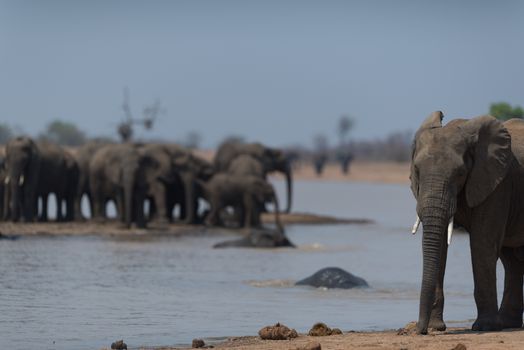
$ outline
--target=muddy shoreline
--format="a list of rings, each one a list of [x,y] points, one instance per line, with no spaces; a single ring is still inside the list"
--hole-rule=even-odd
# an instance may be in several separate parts
[[[322,336],[311,336],[304,334],[299,334],[297,338],[289,340],[263,340],[257,336],[230,337],[224,340],[215,339],[204,339],[206,345],[211,346],[216,349],[261,350],[291,350],[314,349],[313,344],[319,344],[322,350],[340,350],[369,349],[394,350],[405,349],[450,350],[454,349],[458,350],[471,349],[478,350],[487,349],[522,349],[524,345],[524,329],[512,329],[499,332],[474,332],[466,328],[451,328],[443,332],[433,332],[425,336],[411,334],[403,334],[397,330],[393,330],[362,332],[348,331],[340,335]],[[179,350],[192,349],[191,345],[175,347],[163,346],[144,346],[136,348],[143,350]]]
[[[156,235],[177,236],[203,234],[223,233],[225,232],[242,234],[242,229],[237,229],[215,228],[196,225],[170,224],[164,225],[150,223],[146,229],[135,228],[129,229],[124,228],[120,223],[113,221],[103,223],[87,222],[72,222],[58,223],[54,222],[40,223],[22,223],[0,222],[0,238],[9,238],[21,236],[72,236],[83,235],[116,236]],[[343,218],[305,213],[281,214],[281,220],[284,225],[321,225],[344,224],[356,224],[360,225],[373,223],[372,220],[361,218]],[[274,223],[274,215],[269,213],[262,216],[263,223],[270,224]]]

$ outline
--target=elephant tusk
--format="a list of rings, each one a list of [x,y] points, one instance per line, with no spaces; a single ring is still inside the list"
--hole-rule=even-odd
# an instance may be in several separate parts
[[[452,217],[449,222],[448,227],[448,231],[447,229],[448,234],[447,241],[448,245],[450,245],[453,231],[453,217]]]
[[[5,180],[4,178],[4,184],[7,185],[8,185],[10,181],[10,177],[9,176],[6,176]]]
[[[421,221],[418,215],[417,216],[415,223],[412,228],[412,231],[411,231],[413,235],[416,234],[417,231],[419,227]]]
[[[24,182],[25,182],[25,178],[24,175],[21,175],[19,179],[19,186],[23,186]]]

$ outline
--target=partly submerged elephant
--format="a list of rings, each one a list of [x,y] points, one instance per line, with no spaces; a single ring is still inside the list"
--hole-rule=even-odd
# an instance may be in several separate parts
[[[438,111],[431,114],[422,124],[415,136],[411,167],[411,188],[417,201],[417,221],[413,229],[415,233],[419,223],[423,223],[423,273],[420,297],[419,318],[417,328],[418,334],[427,334],[428,327],[442,330],[446,328],[443,318],[444,295],[443,284],[448,248],[451,238],[454,222],[462,226],[470,233],[470,244],[475,288],[474,293],[478,315],[471,329],[479,331],[489,331],[522,326],[523,302],[523,283],[524,261],[518,254],[524,245],[524,141],[524,120],[511,120],[504,123],[490,116],[477,117],[470,120],[460,119],[453,120],[442,126],[443,113]],[[500,311],[497,302],[496,277],[496,262],[500,256],[505,268],[505,287]]]
[[[214,245],[213,248],[229,248],[233,247],[240,248],[269,248],[286,247],[293,248],[296,246],[286,237],[285,233],[280,230],[276,230],[264,228],[249,228],[247,236],[237,239],[220,242]]]
[[[338,267],[328,267],[320,270],[308,277],[295,283],[297,285],[306,285],[316,287],[322,287],[331,289],[334,288],[348,289],[358,287],[368,287],[369,285],[364,279],[354,275]]]
[[[287,186],[287,205],[285,211],[290,213],[292,201],[292,169],[290,160],[282,150],[268,147],[260,143],[250,143],[246,144],[237,142],[225,142],[220,145],[214,158],[214,167],[217,172],[225,172],[229,170],[231,164],[236,157],[240,155],[248,155],[258,160],[262,165],[264,178],[271,172],[277,171],[285,175]]]

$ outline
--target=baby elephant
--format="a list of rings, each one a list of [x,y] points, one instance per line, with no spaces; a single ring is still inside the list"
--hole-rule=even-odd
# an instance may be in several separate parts
[[[249,175],[240,176],[223,173],[215,174],[207,183],[200,183],[204,191],[204,195],[210,204],[210,210],[205,220],[206,224],[211,225],[216,225],[220,222],[219,217],[220,211],[228,206],[232,206],[236,209],[243,208],[244,222],[246,227],[256,226],[260,226],[260,213],[258,209],[261,203],[272,201],[274,205],[275,215],[275,223],[279,231],[284,232],[280,221],[278,201],[273,186],[268,182],[260,177]]]

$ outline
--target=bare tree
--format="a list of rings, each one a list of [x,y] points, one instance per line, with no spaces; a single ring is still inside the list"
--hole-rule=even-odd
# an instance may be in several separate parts
[[[348,115],[341,115],[341,116],[338,123],[338,132],[340,140],[339,144],[342,145],[346,143],[347,139],[347,137],[353,128],[355,124],[354,118],[353,118]]]
[[[133,132],[133,125],[141,125],[147,130],[151,130],[153,127],[155,121],[159,114],[165,113],[165,109],[162,108],[160,100],[157,100],[151,105],[144,107],[143,112],[143,118],[139,119],[134,118],[131,109],[129,101],[129,91],[127,87],[124,90],[124,100],[122,107],[125,116],[125,120],[118,124],[117,131],[121,138],[123,142],[128,142],[132,138]]]

